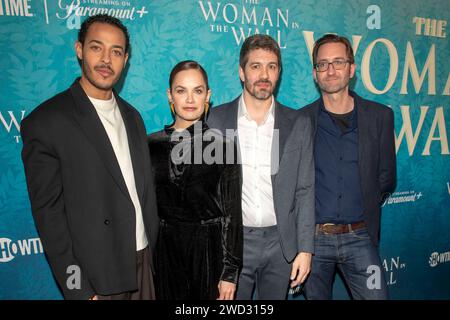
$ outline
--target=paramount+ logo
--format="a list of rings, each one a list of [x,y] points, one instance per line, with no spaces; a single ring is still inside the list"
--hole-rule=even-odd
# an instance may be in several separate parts
[[[41,242],[39,238],[35,238],[13,241],[8,238],[0,238],[0,263],[6,263],[11,261],[17,256],[27,256],[39,254],[43,254],[43,247]]]

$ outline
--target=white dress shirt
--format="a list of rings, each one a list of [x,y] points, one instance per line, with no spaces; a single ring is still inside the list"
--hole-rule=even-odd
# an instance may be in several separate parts
[[[239,101],[238,118],[238,133],[241,156],[243,176],[242,197],[243,225],[249,227],[263,227],[272,226],[277,224],[273,200],[273,195],[271,175],[271,154],[274,125],[274,100],[273,95],[271,106],[265,117],[264,121],[258,125],[256,121],[251,118],[247,110],[243,96],[242,94]]]
[[[88,97],[94,106],[106,131],[112,146],[122,174],[135,209],[136,219],[136,239],[137,251],[144,249],[148,243],[146,236],[141,207],[137,193],[133,168],[130,153],[126,129],[119,109],[113,94],[111,100],[101,100]]]

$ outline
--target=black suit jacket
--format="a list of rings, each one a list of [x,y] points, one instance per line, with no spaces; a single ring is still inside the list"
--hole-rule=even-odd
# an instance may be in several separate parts
[[[314,169],[312,149],[312,123],[307,117],[299,116],[297,111],[287,107],[275,101],[274,128],[279,134],[279,142],[278,155],[272,147],[272,173],[271,177],[272,183],[274,207],[277,220],[277,226],[282,250],[286,261],[290,263],[299,252],[314,252],[315,213],[314,208]],[[232,102],[213,108],[207,120],[208,125],[212,128],[216,128],[226,135],[226,129],[237,130],[239,97]]]
[[[78,78],[70,88],[40,105],[22,121],[21,128],[23,143],[22,155],[33,216],[53,273],[66,299],[88,299],[95,294],[108,295],[137,289],[136,266],[136,225],[135,210],[110,141],[94,107],[80,85]],[[141,117],[137,111],[114,92],[126,129],[138,196],[140,201],[147,237],[152,250],[156,241],[158,226],[154,186],[146,139],[146,131]],[[81,288],[68,289],[67,283],[77,283],[70,276],[75,274],[71,266],[77,266],[81,272]]]
[[[371,101],[362,98],[350,90],[350,94],[354,99],[358,110],[357,114],[358,134],[358,163],[363,200],[364,216],[368,231],[372,241],[377,246],[379,242],[381,204],[394,191],[396,184],[396,159],[394,129],[394,118],[393,111],[387,106]],[[314,125],[314,137],[317,127],[317,121],[321,98],[300,109],[299,113],[308,115],[311,118]]]

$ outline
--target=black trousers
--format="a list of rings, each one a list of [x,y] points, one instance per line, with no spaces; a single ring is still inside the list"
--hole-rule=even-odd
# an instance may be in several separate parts
[[[105,296],[97,295],[97,300],[155,300],[155,294],[153,278],[152,272],[150,266],[150,251],[148,245],[147,247],[137,252],[137,270],[138,290],[130,292],[125,292],[123,293]]]

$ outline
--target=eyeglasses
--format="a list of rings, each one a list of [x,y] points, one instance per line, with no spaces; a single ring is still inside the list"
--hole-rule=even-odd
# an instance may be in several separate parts
[[[322,61],[314,65],[316,71],[320,72],[324,72],[328,70],[330,64],[332,64],[334,69],[336,70],[340,70],[344,69],[347,63],[350,63],[350,60],[335,60],[331,62],[326,61]]]

